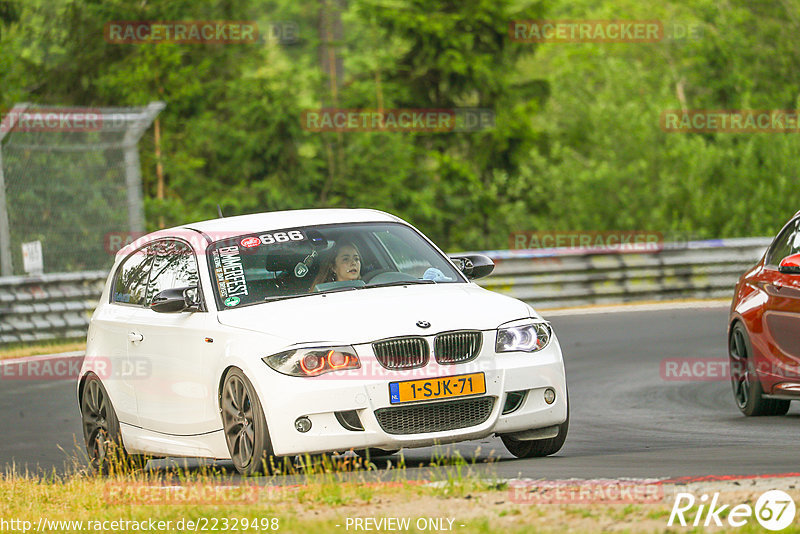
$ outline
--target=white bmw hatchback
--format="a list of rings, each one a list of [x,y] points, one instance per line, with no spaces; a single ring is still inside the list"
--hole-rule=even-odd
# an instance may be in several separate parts
[[[327,210],[275,212],[212,220],[151,233],[120,250],[89,326],[86,355],[78,381],[78,395],[87,450],[95,468],[106,468],[110,443],[131,457],[199,457],[228,460],[244,475],[270,469],[273,457],[352,450],[386,455],[405,447],[420,447],[498,435],[516,457],[546,456],[560,450],[568,430],[568,396],[562,354],[553,329],[527,303],[483,289],[470,280],[489,274],[495,265],[482,255],[447,256],[410,224],[378,210]]]

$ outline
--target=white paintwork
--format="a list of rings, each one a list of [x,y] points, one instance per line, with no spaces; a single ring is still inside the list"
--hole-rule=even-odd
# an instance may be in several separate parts
[[[134,454],[151,454],[157,451],[169,451],[169,456],[188,457],[198,457],[218,459],[229,459],[225,437],[221,430],[211,433],[194,436],[178,436],[163,434],[128,425],[123,424],[122,428],[127,452]]]
[[[202,288],[208,308],[206,312],[160,314],[149,309],[108,303],[115,270],[126,256],[145,243],[164,237],[201,235],[188,228],[199,230],[217,239],[263,230],[345,222],[403,222],[392,215],[372,210],[303,210],[218,219],[155,232],[120,251],[90,325],[86,358],[80,377],[95,371],[107,358],[113,366],[149,361],[149,376],[101,377],[122,423],[123,440],[130,452],[169,456],[229,457],[223,434],[218,398],[219,384],[228,367],[239,367],[251,381],[264,408],[273,448],[280,455],[376,447],[387,449],[422,446],[478,438],[498,432],[507,433],[547,427],[564,422],[567,412],[566,383],[561,349],[555,336],[544,350],[534,353],[494,353],[497,326],[514,320],[542,320],[531,307],[515,299],[487,291],[470,282],[447,284],[386,287],[308,296],[222,311],[215,308],[203,239],[190,239],[198,258]],[[488,395],[498,397],[491,417],[479,426],[451,431],[410,435],[389,435],[381,430],[373,411],[390,406],[387,383],[398,380],[484,371]],[[435,333],[458,329],[482,330],[485,338],[478,359],[456,366],[439,366],[434,360],[415,374],[382,370],[375,359],[370,342],[384,338],[407,335],[424,335],[432,346]],[[272,370],[261,359],[296,345],[350,344],[356,347],[363,369],[311,378],[288,377]],[[334,411],[358,410],[365,432],[346,431],[335,419]],[[512,414],[500,415],[506,391],[531,390],[523,406]],[[294,429],[294,420],[307,415],[313,422],[311,431],[303,435]],[[547,406],[542,399],[545,387],[556,389],[556,403]],[[414,324],[423,318],[432,325],[423,331]],[[142,336],[142,341],[129,341],[130,332]]]
[[[262,332],[265,324],[270,324],[270,330],[290,342],[323,340],[352,344],[362,343],[403,335],[427,335],[430,331],[441,332],[459,329],[488,330],[508,321],[529,316],[527,305],[515,299],[486,290],[474,284],[417,285],[369,288],[360,291],[313,295],[301,298],[279,301],[266,305],[228,310],[218,315],[220,324]],[[430,330],[422,330],[415,325],[420,318],[431,322]]]
[[[130,330],[141,334],[144,339],[137,343],[129,343],[128,354],[131,361],[147,361],[151,376],[140,377],[136,382],[136,395],[139,423],[143,428],[166,434],[189,435],[211,432],[220,429],[216,385],[220,379],[214,373],[215,346],[203,341],[206,336],[214,337],[215,319],[208,313],[158,313],[146,308],[133,309],[127,320]]]

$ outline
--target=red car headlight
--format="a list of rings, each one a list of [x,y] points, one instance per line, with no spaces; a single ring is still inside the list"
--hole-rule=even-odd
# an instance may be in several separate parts
[[[353,346],[335,346],[333,347],[319,347],[295,349],[279,353],[262,358],[265,363],[274,370],[285,375],[303,377],[309,377],[318,376],[330,372],[361,368],[360,361]]]

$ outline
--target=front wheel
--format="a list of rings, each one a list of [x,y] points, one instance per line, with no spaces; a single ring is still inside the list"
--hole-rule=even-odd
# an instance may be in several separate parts
[[[567,408],[567,419],[559,425],[558,433],[555,437],[551,438],[535,440],[519,440],[506,436],[501,436],[504,445],[511,454],[518,458],[522,458],[545,457],[556,453],[562,448],[567,436],[569,424],[569,408]]]
[[[260,473],[270,474],[273,452],[263,409],[252,385],[242,371],[233,367],[225,377],[220,401],[224,433],[231,458],[237,471],[243,475],[252,475]]]
[[[788,412],[791,400],[767,399],[763,397],[763,389],[753,359],[753,352],[749,337],[743,324],[738,321],[732,329],[729,341],[729,352],[731,372],[731,380],[735,401],[741,412],[747,416],[767,416],[784,415]]]

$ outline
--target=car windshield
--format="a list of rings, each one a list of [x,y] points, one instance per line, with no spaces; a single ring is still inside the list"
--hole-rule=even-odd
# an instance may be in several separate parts
[[[220,309],[229,309],[264,302],[330,292],[347,291],[394,285],[448,283],[463,283],[464,279],[453,265],[412,228],[398,223],[351,223],[293,228],[247,234],[214,242],[209,249],[209,261],[216,298]]]

